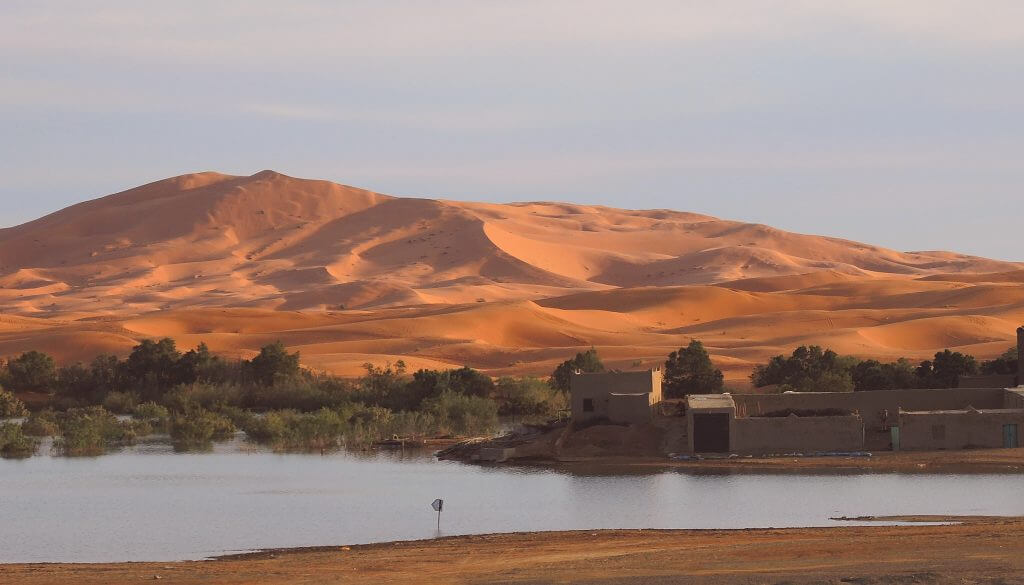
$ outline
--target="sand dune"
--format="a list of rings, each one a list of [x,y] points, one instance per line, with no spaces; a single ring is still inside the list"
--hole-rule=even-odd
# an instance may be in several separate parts
[[[799,343],[820,343],[863,356],[921,358],[948,346],[988,356],[1009,345],[1016,324],[1024,322],[1024,265],[946,252],[901,252],[864,244],[670,210],[628,210],[560,203],[489,204],[395,197],[326,182],[298,179],[264,170],[249,177],[204,173],[175,177],[77,205],[20,226],[0,230],[0,356],[35,347],[65,360],[83,359],[101,350],[124,354],[139,338],[171,335],[187,346],[204,340],[217,351],[244,357],[275,338],[301,350],[306,364],[341,373],[355,373],[364,362],[404,361],[425,366],[470,364],[493,373],[542,372],[581,347],[598,346],[616,367],[650,366],[694,336],[705,340],[731,380],[742,380],[754,363]]]

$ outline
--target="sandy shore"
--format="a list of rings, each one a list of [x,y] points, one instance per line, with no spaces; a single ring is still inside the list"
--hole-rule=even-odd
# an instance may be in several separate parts
[[[622,530],[484,535],[359,546],[269,551],[200,562],[160,563],[17,565],[0,565],[0,582],[27,585],[58,583],[97,584],[125,583],[159,579],[178,584],[223,584],[408,583],[413,584],[540,583],[638,584],[642,583],[791,584],[907,584],[1024,583],[1024,518],[974,518],[916,517],[917,521],[961,521],[953,525],[856,527],[737,530]]]

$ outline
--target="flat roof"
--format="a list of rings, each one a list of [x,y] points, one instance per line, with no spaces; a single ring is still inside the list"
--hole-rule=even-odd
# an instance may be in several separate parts
[[[731,395],[727,393],[722,394],[699,394],[689,395],[686,397],[687,405],[690,409],[719,409],[734,408],[735,404]]]
[[[1024,415],[1024,409],[965,409],[943,410],[909,411],[901,411],[899,415],[922,415],[945,414],[958,414],[962,415],[973,414],[1019,414]]]

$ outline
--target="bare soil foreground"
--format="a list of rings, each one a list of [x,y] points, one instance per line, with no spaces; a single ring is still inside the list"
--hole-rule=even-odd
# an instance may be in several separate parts
[[[0,567],[0,582],[27,585],[56,583],[79,584],[108,584],[160,579],[177,584],[205,584],[408,583],[413,584],[544,583],[638,584],[642,583],[789,584],[1009,584],[1024,583],[1024,519],[916,517],[913,521],[961,520],[955,525],[846,527],[791,529],[657,531],[649,530],[507,534],[453,537],[434,540],[345,547],[271,551],[201,562],[76,565],[9,565]]]

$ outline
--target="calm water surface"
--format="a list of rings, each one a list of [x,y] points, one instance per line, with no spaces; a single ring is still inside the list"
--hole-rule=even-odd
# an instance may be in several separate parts
[[[1023,478],[1017,475],[785,474],[698,474],[667,471],[638,474],[588,474],[502,468],[485,468],[434,460],[430,454],[320,455],[273,454],[235,442],[219,445],[212,454],[175,454],[164,444],[144,444],[98,458],[61,458],[44,455],[21,461],[0,460],[0,562],[163,561],[200,558],[240,550],[428,538],[438,535],[430,502],[439,496],[446,500],[440,534],[609,528],[728,528],[832,525],[831,516],[903,514],[969,514],[1024,515]]]

